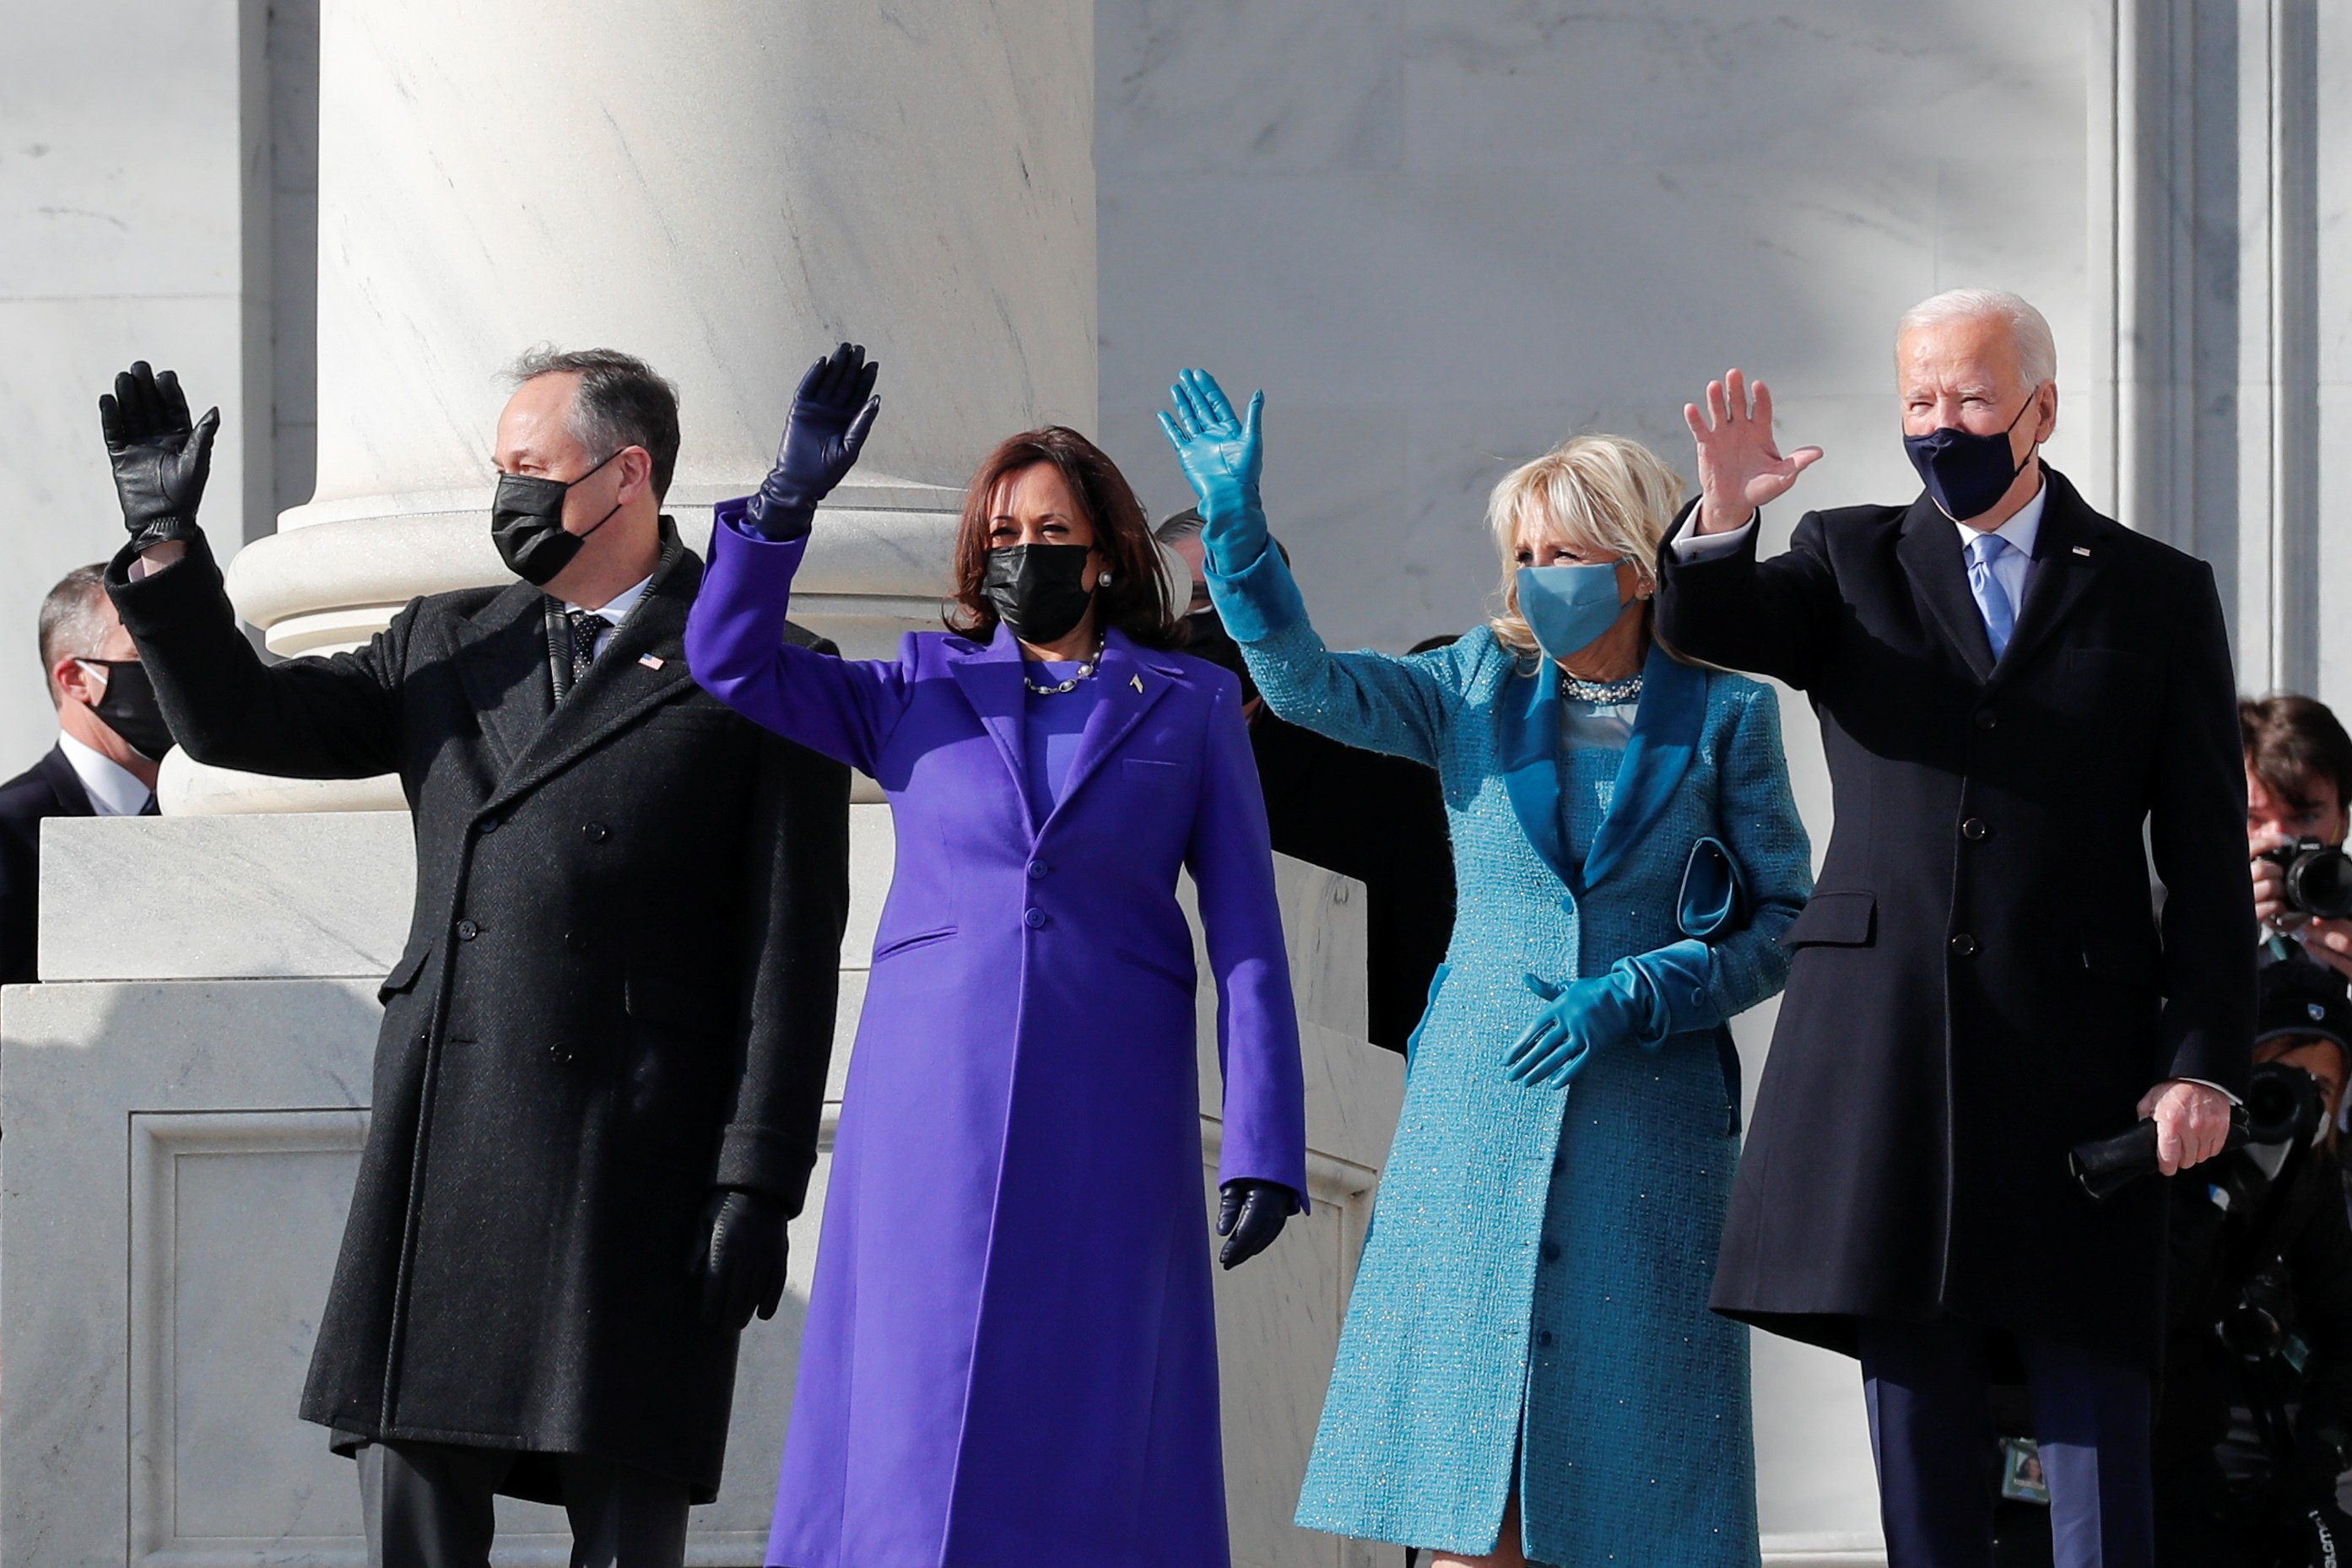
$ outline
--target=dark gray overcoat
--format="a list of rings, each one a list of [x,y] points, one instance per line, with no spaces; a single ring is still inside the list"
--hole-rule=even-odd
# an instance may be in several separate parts
[[[1661,557],[1660,634],[1686,655],[1779,678],[1807,693],[1820,719],[1837,816],[1811,900],[1780,939],[1795,953],[1729,1209],[1712,1301],[1717,1310],[1773,1331],[1852,1352],[1855,1319],[1958,1320],[2154,1363],[2161,1333],[2162,1189],[2152,1180],[2099,1205],[2072,1182],[2065,1157],[2074,1142],[2128,1129],[2144,1091],[2171,1077],[2242,1088],[2251,1053],[2255,936],[2242,832],[2245,799],[2230,648],[2210,568],[2095,513],[2055,470],[2046,470],[2047,501],[2013,637],[1996,663],[1968,580],[1957,527],[1928,500],[1806,514],[1785,553],[1759,563],[1753,545],[1713,562]],[[2166,892],[2159,919],[2151,896],[2150,854]]]
[[[239,631],[209,548],[133,583],[128,551],[111,565],[108,586],[142,654],[177,741],[199,762],[285,776],[346,777],[398,773],[413,812],[418,882],[407,949],[385,982],[369,1133],[300,1413],[348,1439],[404,1438],[604,1458],[687,1481],[699,1500],[716,1494],[730,1412],[738,1334],[702,1326],[688,1261],[714,1183],[761,1189],[797,1212],[816,1153],[846,906],[847,771],[730,712],[690,679],[680,639],[703,567],[665,520],[666,557],[653,585],[576,689],[554,702],[545,595],[524,583],[417,598],[362,649],[265,667]],[[551,1500],[551,1466],[523,1465],[512,1490]]]

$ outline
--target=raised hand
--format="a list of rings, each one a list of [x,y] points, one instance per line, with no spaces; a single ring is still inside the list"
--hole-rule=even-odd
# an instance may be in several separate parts
[[[1752,406],[1744,373],[1735,367],[1721,380],[1708,384],[1705,414],[1695,405],[1685,405],[1685,418],[1696,442],[1702,498],[1696,531],[1703,534],[1739,528],[1759,509],[1785,494],[1801,473],[1823,455],[1820,447],[1803,447],[1783,456],[1773,442],[1771,394],[1761,380],[1754,383]]]
[[[1196,496],[1203,522],[1202,537],[1211,568],[1222,576],[1233,576],[1253,565],[1265,551],[1269,537],[1258,489],[1263,459],[1260,432],[1263,392],[1254,395],[1244,416],[1237,416],[1216,381],[1204,370],[1184,369],[1170,392],[1175,413],[1160,412],[1158,418]]]
[[[197,533],[196,513],[208,478],[212,447],[220,419],[217,407],[208,410],[200,421],[191,422],[187,401],[173,372],[156,373],[142,360],[115,378],[114,391],[99,398],[102,430],[124,521],[134,546],[142,551],[169,541],[188,539]]]
[[[770,540],[792,539],[808,531],[817,505],[848,473],[879,411],[880,400],[874,393],[879,362],[866,362],[862,345],[844,342],[829,357],[818,359],[804,376],[795,395],[775,466],[746,509],[746,519]]]
[[[1220,1254],[1221,1267],[1229,1270],[1258,1254],[1274,1241],[1297,1206],[1296,1194],[1281,1184],[1253,1178],[1242,1178],[1223,1184],[1216,1234],[1228,1238]]]

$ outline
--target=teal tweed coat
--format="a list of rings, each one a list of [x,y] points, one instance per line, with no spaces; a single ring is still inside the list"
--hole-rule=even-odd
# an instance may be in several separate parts
[[[1738,1087],[1724,1021],[1780,990],[1789,962],[1777,939],[1810,896],[1810,847],[1789,789],[1774,693],[1756,681],[1654,654],[1609,814],[1592,828],[1584,864],[1570,863],[1560,817],[1558,681],[1479,627],[1448,647],[1410,658],[1328,652],[1309,624],[1286,566],[1273,551],[1237,576],[1210,578],[1215,602],[1274,712],[1347,743],[1418,759],[1439,771],[1453,841],[1460,905],[1453,941],[1410,1053],[1405,1096],[1297,1518],[1302,1527],[1473,1554],[1493,1550],[1516,1481],[1527,1556],[1544,1564],[1748,1568],[1759,1562],[1746,1330],[1706,1310],[1708,1291],[1737,1156]],[[1510,1083],[1503,1056],[1541,1005],[1529,976],[1556,985],[1604,971],[1620,957],[1679,944],[1686,984],[1668,997],[1674,1031],[1661,1046],[1598,1052],[1566,1090]],[[1727,847],[1745,893],[1746,923],[1693,944],[1676,922],[1685,869],[1703,837]]]

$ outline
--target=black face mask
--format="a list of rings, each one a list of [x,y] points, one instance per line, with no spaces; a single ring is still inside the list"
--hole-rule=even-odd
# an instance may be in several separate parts
[[[491,531],[495,547],[509,570],[528,583],[543,588],[576,557],[585,539],[618,512],[619,501],[591,528],[574,535],[562,528],[562,514],[569,489],[605,467],[624,447],[572,480],[558,480],[539,476],[510,473],[499,474],[491,509]]]
[[[84,658],[78,662],[107,671],[104,694],[89,707],[129,746],[151,761],[160,761],[174,743],[147,672],[138,660]]]
[[[1019,639],[1034,644],[1050,644],[1069,634],[1084,618],[1094,597],[1094,584],[1087,579],[1090,545],[1040,543],[995,547],[986,553],[981,594]]]

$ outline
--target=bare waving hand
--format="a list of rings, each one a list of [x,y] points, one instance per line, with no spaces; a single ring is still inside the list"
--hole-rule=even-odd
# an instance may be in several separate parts
[[[1804,469],[1822,457],[1822,449],[1810,445],[1782,455],[1773,440],[1771,398],[1768,386],[1760,380],[1753,384],[1752,402],[1744,373],[1734,367],[1721,380],[1708,383],[1705,413],[1696,405],[1685,404],[1685,416],[1696,440],[1702,496],[1697,532],[1713,533],[1738,528],[1763,506],[1785,494]]]

